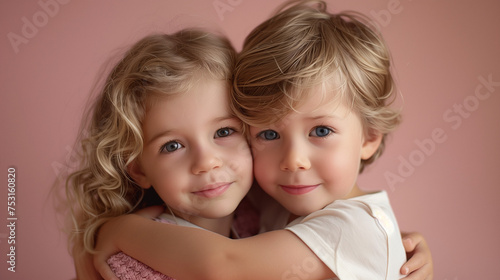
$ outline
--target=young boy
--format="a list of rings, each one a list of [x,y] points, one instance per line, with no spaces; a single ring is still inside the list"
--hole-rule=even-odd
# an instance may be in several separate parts
[[[382,153],[385,137],[399,124],[399,113],[389,107],[395,93],[391,75],[389,54],[381,37],[366,25],[362,18],[353,14],[329,14],[323,1],[315,1],[316,7],[302,1],[285,9],[256,28],[247,38],[234,74],[235,89],[232,106],[236,113],[249,127],[249,134],[254,160],[255,177],[261,188],[290,212],[287,228],[243,239],[233,240],[205,231],[155,223],[134,215],[120,217],[106,224],[100,232],[100,237],[110,235],[116,238],[103,238],[111,242],[98,244],[97,249],[122,250],[158,270],[180,279],[397,279],[404,277],[398,272],[406,259],[398,226],[385,192],[365,193],[356,183],[358,174]]]

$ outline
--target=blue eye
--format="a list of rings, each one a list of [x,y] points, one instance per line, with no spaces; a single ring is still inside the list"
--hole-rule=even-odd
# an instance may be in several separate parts
[[[169,141],[161,147],[160,152],[166,153],[170,153],[180,149],[184,146],[182,144],[176,141]]]
[[[272,130],[265,130],[257,134],[258,139],[259,138],[262,138],[266,140],[272,140],[279,139],[279,135],[276,131]]]
[[[325,126],[317,126],[311,131],[310,136],[319,137],[325,137],[329,135],[334,132],[332,129]]]
[[[215,138],[226,137],[227,137],[234,133],[235,131],[234,129],[227,127],[216,130]]]

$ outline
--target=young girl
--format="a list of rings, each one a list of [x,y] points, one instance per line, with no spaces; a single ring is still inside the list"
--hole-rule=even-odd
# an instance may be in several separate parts
[[[119,249],[134,256],[161,271],[166,271],[180,279],[324,279],[329,278],[350,279],[398,279],[402,277],[398,271],[406,259],[397,223],[385,192],[365,193],[356,183],[358,173],[382,153],[385,136],[399,124],[399,113],[388,106],[394,94],[389,65],[389,54],[381,38],[354,14],[328,14],[324,2],[316,1],[316,8],[301,2],[286,9],[258,27],[247,38],[234,75],[235,91],[232,104],[239,117],[248,125],[254,161],[255,177],[262,189],[284,206],[291,214],[285,222],[292,222],[283,230],[277,230],[244,239],[232,240],[206,231],[169,225],[160,225],[135,215],[122,216],[104,225],[99,234],[105,241],[96,246],[107,252]],[[420,280],[432,275],[432,261],[428,261],[423,273],[414,276]],[[98,258],[101,270],[106,270]]]
[[[240,122],[229,109],[229,90],[235,55],[234,50],[227,39],[198,30],[185,30],[171,35],[151,35],[137,42],[111,72],[101,93],[93,106],[92,118],[88,126],[89,136],[81,141],[82,154],[81,169],[70,175],[67,182],[68,197],[74,206],[73,211],[75,226],[72,236],[75,247],[75,257],[78,261],[77,251],[82,248],[88,252],[94,252],[96,230],[110,218],[129,213],[144,205],[150,205],[165,202],[167,211],[159,217],[170,223],[207,229],[223,236],[236,236],[236,232],[231,232],[234,211],[249,189],[253,180],[251,154]],[[170,279],[123,254],[112,256],[109,262],[116,274],[125,279],[137,275],[149,278]],[[78,278],[88,279],[96,276],[77,263]],[[144,191],[152,189],[158,194],[147,197]]]

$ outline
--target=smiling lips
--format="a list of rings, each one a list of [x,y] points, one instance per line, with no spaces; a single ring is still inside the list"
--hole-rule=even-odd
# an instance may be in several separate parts
[[[314,185],[280,185],[281,188],[286,192],[293,195],[300,195],[305,194],[312,191],[318,187],[320,185],[318,184]]]
[[[232,183],[228,183],[227,182],[223,183],[219,183],[207,185],[203,190],[193,192],[194,194],[207,198],[213,198],[221,195],[229,188]]]

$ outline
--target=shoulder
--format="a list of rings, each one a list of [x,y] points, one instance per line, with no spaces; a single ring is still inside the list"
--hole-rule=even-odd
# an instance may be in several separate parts
[[[333,242],[338,242],[346,237],[349,239],[368,239],[372,242],[383,244],[387,242],[388,235],[395,234],[400,234],[396,220],[388,202],[387,194],[384,192],[380,192],[349,199],[335,201],[324,208],[313,213],[305,217],[298,219],[287,226],[287,229],[297,234],[314,236],[320,238],[326,238]]]
[[[342,221],[349,223],[354,223],[353,218],[357,218],[370,220],[377,217],[380,212],[393,213],[389,203],[387,195],[385,192],[376,192],[378,193],[369,194],[349,199],[341,200],[336,200],[322,209],[312,213],[309,215],[296,221],[302,223],[317,219],[323,219],[327,221],[332,217],[332,220],[337,222]],[[358,223],[361,221],[354,221]]]
[[[390,256],[389,249],[396,237],[400,238],[399,232],[396,221],[394,220],[386,202],[387,195],[383,193],[377,193],[351,199],[335,201],[326,207],[290,224],[286,229],[294,233],[338,276],[351,279],[353,275],[364,275],[366,280],[375,275],[385,275]],[[362,263],[362,271],[351,271],[352,267],[356,267]],[[392,234],[388,234],[387,228],[391,228],[392,224]]]

